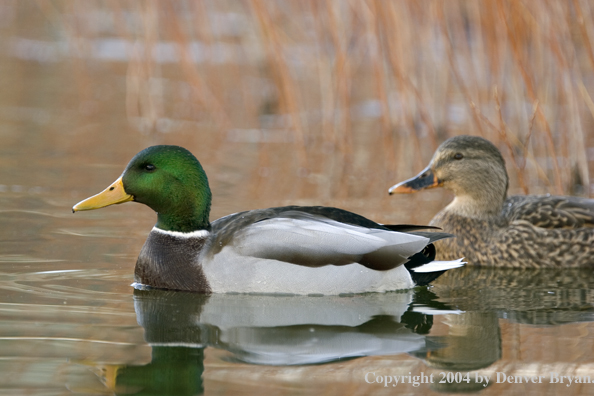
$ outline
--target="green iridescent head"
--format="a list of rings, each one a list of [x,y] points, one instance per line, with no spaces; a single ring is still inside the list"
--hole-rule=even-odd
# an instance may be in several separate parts
[[[148,206],[156,212],[158,216],[157,227],[164,230],[183,232],[190,232],[208,227],[211,201],[211,193],[206,175],[199,161],[187,150],[178,146],[159,145],[150,147],[139,152],[130,162],[119,179],[102,192],[81,202],[74,206],[73,211],[97,209],[109,205],[131,201],[142,203]]]

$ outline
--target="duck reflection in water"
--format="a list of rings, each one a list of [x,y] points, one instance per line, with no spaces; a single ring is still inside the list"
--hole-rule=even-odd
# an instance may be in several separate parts
[[[398,354],[421,350],[428,346],[426,335],[432,325],[427,315],[409,310],[415,292],[344,296],[327,296],[323,297],[215,294],[210,296],[152,290],[141,291],[135,292],[135,305],[138,321],[145,329],[145,339],[152,345],[180,345],[200,347],[210,346],[231,351],[233,359],[252,364],[287,365],[319,364],[363,356]]]
[[[437,301],[437,297],[425,288],[405,292],[346,296],[326,296],[322,297],[221,294],[208,295],[160,290],[136,290],[134,296],[137,319],[145,330],[145,339],[153,348],[153,361],[145,366],[131,366],[119,368],[113,381],[117,390],[134,390],[138,386],[155,389],[169,383],[173,388],[186,384],[193,384],[193,389],[176,389],[177,394],[194,394],[203,383],[197,379],[204,369],[204,348],[209,347],[229,351],[224,360],[261,365],[288,366],[332,363],[365,356],[409,354],[426,356],[448,345],[448,338],[428,336],[433,323],[432,313],[459,315],[464,314]],[[489,355],[493,362],[500,356],[497,352]],[[499,352],[501,342],[497,339],[493,346]],[[478,339],[479,343],[485,344],[485,339]]]
[[[483,371],[510,364],[509,360],[501,361],[502,349],[501,320],[524,325],[555,326],[559,324],[594,320],[594,280],[582,269],[549,270],[478,268],[470,267],[445,275],[431,288],[418,288],[406,292],[324,297],[252,295],[206,295],[158,290],[136,290],[134,297],[137,321],[145,329],[145,339],[153,348],[152,362],[145,366],[118,367],[111,382],[117,389],[153,389],[153,393],[166,394],[160,387],[168,386],[178,394],[196,394],[202,387],[201,375],[204,369],[204,349],[208,347],[226,351],[224,359],[232,362],[285,366],[332,363],[366,356],[407,354],[420,358],[425,365],[418,366],[424,373]],[[470,390],[482,384],[447,384],[445,388],[436,383],[431,386],[437,391]],[[431,334],[434,315],[441,315],[439,321],[445,326]]]

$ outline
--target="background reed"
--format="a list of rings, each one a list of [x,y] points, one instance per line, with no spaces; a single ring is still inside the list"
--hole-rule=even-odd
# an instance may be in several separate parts
[[[11,2],[16,11],[11,34],[36,38],[51,32],[55,43],[68,43],[59,53],[59,61],[69,66],[79,103],[103,101],[96,96],[106,82],[97,76],[108,74],[125,77],[115,100],[122,112],[110,116],[125,118],[127,125],[122,134],[142,135],[146,143],[172,142],[184,145],[190,133],[196,137],[185,144],[213,168],[237,160],[227,148],[239,144],[255,158],[243,164],[245,192],[252,197],[281,197],[289,201],[349,206],[372,205],[380,214],[393,209],[407,198],[387,198],[387,187],[417,173],[427,164],[436,146],[448,137],[459,134],[481,135],[495,143],[504,153],[512,179],[511,193],[593,194],[594,133],[591,128],[594,112],[594,5],[588,1],[459,0],[395,1],[366,0],[328,1],[245,1],[36,1]],[[19,28],[23,20],[38,21],[34,28]]]

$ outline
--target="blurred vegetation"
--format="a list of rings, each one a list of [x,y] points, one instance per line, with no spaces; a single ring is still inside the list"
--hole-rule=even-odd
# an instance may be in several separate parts
[[[225,148],[240,143],[255,149],[255,160],[243,166],[247,176],[242,186],[253,196],[274,194],[293,201],[309,199],[319,203],[339,205],[344,199],[381,199],[378,205],[388,205],[387,188],[398,181],[413,176],[427,164],[436,146],[448,137],[458,134],[481,135],[494,142],[504,153],[512,179],[511,193],[593,194],[594,133],[592,129],[594,110],[594,3],[587,1],[463,0],[391,1],[372,0],[322,1],[211,0],[207,1],[129,1],[3,0],[0,29],[8,55],[22,62],[68,65],[70,83],[83,112],[92,113],[103,123],[106,116],[126,118],[127,127],[120,135],[142,133],[147,144],[165,142],[186,145],[205,163],[230,162]],[[120,76],[109,83],[122,86],[121,95],[109,93],[101,73]],[[96,102],[116,103],[118,111],[96,110]]]

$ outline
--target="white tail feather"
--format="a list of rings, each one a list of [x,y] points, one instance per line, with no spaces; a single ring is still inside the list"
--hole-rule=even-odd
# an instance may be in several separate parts
[[[424,273],[442,271],[460,267],[467,263],[463,261],[464,257],[456,260],[450,261],[434,261],[416,268],[413,268],[412,271],[419,273]]]
[[[425,306],[421,306],[417,307],[413,306],[412,311],[415,312],[424,314],[429,315],[436,315],[457,314],[461,314],[467,312],[461,310],[453,309],[449,310],[445,309],[437,309]]]

